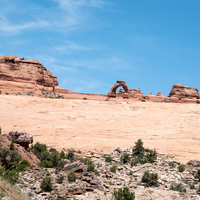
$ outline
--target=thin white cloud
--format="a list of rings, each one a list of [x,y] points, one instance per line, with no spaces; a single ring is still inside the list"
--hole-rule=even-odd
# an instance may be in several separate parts
[[[63,54],[70,54],[74,51],[87,51],[96,50],[100,48],[94,47],[84,46],[82,45],[67,41],[68,42],[63,42],[66,44],[59,46],[55,47],[56,52],[57,51],[59,51]]]
[[[49,24],[48,22],[41,20],[34,21],[28,22],[26,22],[22,24],[12,24],[6,17],[2,16],[0,18],[0,31],[14,33],[19,33],[24,30],[29,29],[43,28],[48,26]]]

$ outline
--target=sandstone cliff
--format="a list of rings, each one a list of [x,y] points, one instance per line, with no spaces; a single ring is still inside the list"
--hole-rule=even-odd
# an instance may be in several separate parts
[[[49,71],[39,62],[35,60],[29,59],[22,59],[18,57],[14,56],[0,56],[0,90],[3,92],[26,92],[31,90],[32,92],[36,93],[47,92],[51,92],[54,90],[55,86],[59,86],[58,85],[57,77],[54,74]]]

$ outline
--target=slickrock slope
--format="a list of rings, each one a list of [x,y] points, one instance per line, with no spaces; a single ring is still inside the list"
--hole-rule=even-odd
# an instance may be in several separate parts
[[[140,138],[144,141],[145,146],[152,149],[156,148],[158,152],[175,156],[183,162],[187,162],[193,159],[200,160],[200,104],[194,104],[161,103],[151,102],[125,102],[103,101],[80,100],[58,99],[49,99],[27,96],[20,96],[0,95],[0,125],[2,128],[2,132],[7,134],[11,131],[26,132],[32,134],[34,138],[34,142],[38,141],[46,144],[59,150],[64,149],[71,148],[83,150],[110,150],[118,146],[124,148],[133,146],[135,141]]]

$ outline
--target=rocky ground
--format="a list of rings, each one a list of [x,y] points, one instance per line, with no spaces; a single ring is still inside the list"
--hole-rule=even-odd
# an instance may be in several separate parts
[[[200,166],[200,163],[195,161],[190,161],[185,167],[185,172],[179,172],[178,167],[180,163],[179,159],[167,158],[163,154],[157,153],[156,160],[152,163],[140,164],[131,167],[130,162],[126,164],[122,164],[119,157],[124,153],[128,153],[132,158],[132,149],[128,149],[114,148],[113,150],[106,153],[104,152],[76,153],[80,158],[81,156],[90,158],[95,167],[94,172],[89,172],[86,166],[80,159],[72,161],[66,159],[67,163],[62,171],[57,171],[56,169],[36,168],[27,170],[21,174],[17,184],[31,199],[57,199],[59,196],[68,199],[72,199],[109,200],[114,199],[113,195],[113,191],[123,187],[128,186],[131,192],[135,192],[136,199],[140,200],[145,199],[167,200],[172,199],[200,199],[200,196],[196,193],[199,186],[198,179],[193,178]],[[145,187],[141,180],[145,171],[158,174],[158,187]],[[40,187],[41,182],[46,176],[51,177],[53,190],[50,192],[43,192]],[[181,183],[183,188],[186,188],[186,192],[181,192],[170,190],[171,184],[178,184]],[[71,183],[68,180],[67,175],[71,173],[75,173],[77,177],[76,181]],[[60,176],[64,176],[63,183],[59,184],[56,180]],[[117,165],[117,170],[114,174],[110,169],[113,165]],[[108,156],[112,157],[112,162],[106,162],[105,160]]]

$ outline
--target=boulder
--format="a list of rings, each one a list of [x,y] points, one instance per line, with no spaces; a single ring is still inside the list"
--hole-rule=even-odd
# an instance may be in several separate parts
[[[181,84],[175,84],[175,86],[174,84],[170,93],[167,98],[167,100],[173,102],[177,102],[177,101],[181,102],[185,100],[188,101],[190,98],[190,100],[194,100],[194,101],[200,98],[199,97],[198,89],[185,86],[184,86]]]
[[[17,132],[9,132],[9,135],[8,133],[10,140],[14,140],[13,139],[22,146],[26,148],[30,147],[29,146],[29,144],[33,143],[33,135],[25,132],[19,132],[15,131]]]

